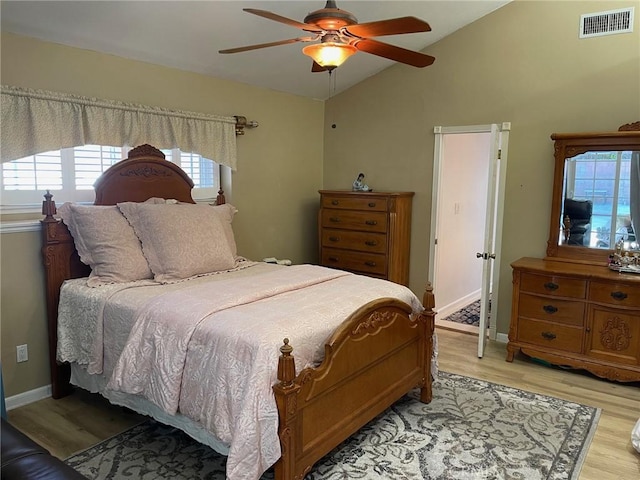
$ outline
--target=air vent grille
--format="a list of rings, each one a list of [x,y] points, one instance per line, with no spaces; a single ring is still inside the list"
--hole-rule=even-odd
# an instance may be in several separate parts
[[[623,33],[629,33],[633,32],[633,21],[634,7],[627,8],[602,12],[582,15],[580,22],[580,38],[587,38],[599,36]]]

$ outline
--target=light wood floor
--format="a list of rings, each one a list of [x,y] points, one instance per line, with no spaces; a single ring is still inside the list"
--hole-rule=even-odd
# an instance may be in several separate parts
[[[505,361],[506,345],[489,341],[484,359],[477,359],[477,336],[438,328],[439,352],[439,366],[441,370],[464,375],[529,391],[553,396],[601,408],[602,412],[598,427],[581,473],[580,480],[640,480],[640,456],[631,446],[630,433],[640,415],[640,384],[619,384],[598,379],[593,376],[540,365],[520,355],[512,364]],[[141,421],[142,417],[106,403],[93,395],[77,392],[61,400],[46,399],[9,411],[9,421],[61,459],[114,435]]]

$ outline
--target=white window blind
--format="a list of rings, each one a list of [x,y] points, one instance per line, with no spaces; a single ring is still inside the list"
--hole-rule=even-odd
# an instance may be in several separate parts
[[[123,158],[122,147],[117,147],[94,145],[87,145],[79,147],[74,147],[73,151],[74,171],[74,181],[76,190],[92,190],[94,183],[101,174],[108,168]]]
[[[58,205],[67,201],[80,202],[93,202],[95,198],[93,186],[98,177],[107,169],[126,156],[130,148],[126,147],[91,145],[62,149],[33,155],[2,164],[1,185],[2,189],[1,208],[39,206],[46,190],[51,190]],[[194,182],[193,198],[197,200],[215,199],[220,186],[219,179],[219,164],[194,153],[182,152],[178,149],[163,150],[167,160],[180,166]]]
[[[49,189],[54,190],[58,190],[62,189],[62,164],[60,151],[52,151],[26,157],[10,162],[2,164],[2,172],[3,190],[14,191],[23,191],[44,190]]]

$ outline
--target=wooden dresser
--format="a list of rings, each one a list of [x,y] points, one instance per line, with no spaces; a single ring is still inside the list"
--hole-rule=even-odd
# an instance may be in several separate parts
[[[409,279],[409,265],[411,214],[413,192],[357,192],[320,190],[321,204],[318,220],[319,228],[320,264],[388,280],[407,286]]]
[[[553,364],[585,369],[600,377],[618,381],[640,381],[640,275],[616,273],[603,266],[591,265],[533,258],[522,258],[512,264],[513,272],[513,297],[507,359],[510,363],[518,351]]]

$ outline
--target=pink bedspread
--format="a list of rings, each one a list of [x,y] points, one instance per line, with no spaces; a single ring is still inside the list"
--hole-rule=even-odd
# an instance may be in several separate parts
[[[260,274],[251,277],[195,286],[187,291],[166,293],[155,298],[142,308],[110,381],[110,388],[128,393],[141,395],[170,413],[179,412],[201,424],[229,446],[227,479],[256,479],[281,456],[277,433],[278,415],[272,388],[277,381],[277,362],[283,337],[290,338],[299,371],[322,360],[324,342],[341,322],[363,304],[381,297],[394,297],[412,306],[415,314],[423,309],[417,297],[407,288],[393,283],[311,265],[300,265]]]

